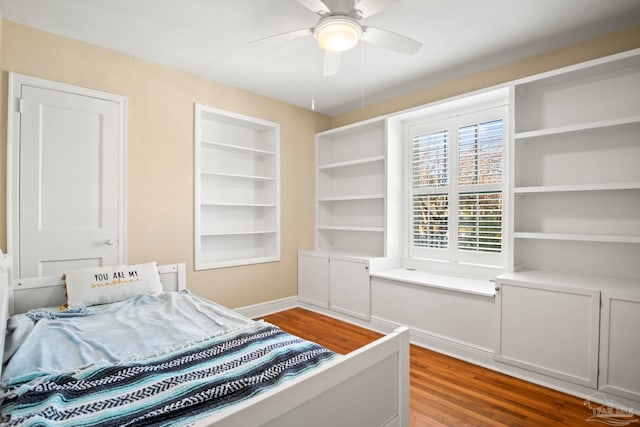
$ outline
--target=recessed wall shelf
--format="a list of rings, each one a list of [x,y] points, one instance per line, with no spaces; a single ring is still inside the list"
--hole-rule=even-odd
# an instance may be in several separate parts
[[[215,149],[227,149],[233,151],[245,152],[252,153],[258,155],[274,155],[277,153],[270,151],[237,145],[230,144],[204,140],[202,140],[202,146]]]
[[[195,109],[195,269],[197,270],[275,261],[280,260],[280,178],[279,165],[280,129],[278,124],[197,104]]]

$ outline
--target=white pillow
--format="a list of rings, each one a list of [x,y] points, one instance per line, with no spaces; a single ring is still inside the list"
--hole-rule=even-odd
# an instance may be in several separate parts
[[[163,290],[159,275],[158,268],[154,261],[146,264],[111,266],[112,267],[89,268],[71,271],[65,273],[67,297],[67,306],[70,308],[110,303],[124,300],[142,294],[161,295]]]

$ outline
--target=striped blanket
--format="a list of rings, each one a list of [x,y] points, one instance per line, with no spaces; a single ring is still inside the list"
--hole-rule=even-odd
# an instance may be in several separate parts
[[[255,395],[334,357],[334,353],[316,344],[288,334],[268,323],[259,323],[232,336],[218,337],[158,356],[147,358],[142,362],[119,363],[86,368],[76,373],[46,375],[25,384],[9,383],[9,389],[1,409],[2,426],[112,426],[185,425],[203,418],[239,401]]]

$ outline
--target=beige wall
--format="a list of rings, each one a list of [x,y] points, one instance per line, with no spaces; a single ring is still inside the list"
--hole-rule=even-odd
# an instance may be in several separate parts
[[[428,103],[504,83],[528,76],[624,51],[640,47],[640,26],[637,26],[575,45],[552,51],[510,64],[455,80],[423,89],[406,95],[394,98],[360,109],[333,117],[332,127],[337,127],[367,119],[380,116],[423,105]]]
[[[297,249],[313,247],[314,201],[314,133],[330,127],[330,118],[322,115],[112,51],[41,31],[5,20],[0,22],[2,84],[0,88],[1,145],[0,154],[0,247],[6,251],[6,171],[6,112],[8,72],[15,72],[128,96],[127,169],[127,214],[128,262],[133,263],[155,260],[160,263],[187,262],[188,284],[193,291],[231,307],[243,306],[295,295],[297,291]],[[193,102],[200,103],[280,123],[281,127],[281,195],[282,251],[281,262],[197,272],[193,272],[193,146]]]

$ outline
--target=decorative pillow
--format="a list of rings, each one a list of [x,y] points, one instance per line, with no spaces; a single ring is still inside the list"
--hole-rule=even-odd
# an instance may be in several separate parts
[[[110,303],[124,300],[142,294],[151,294],[157,296],[162,294],[163,290],[159,275],[158,268],[154,261],[146,264],[111,266],[112,267],[90,268],[65,272],[67,299],[67,306],[70,308]]]

